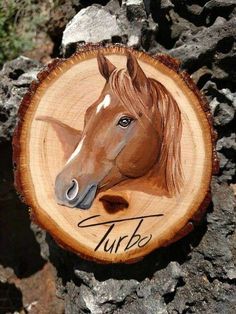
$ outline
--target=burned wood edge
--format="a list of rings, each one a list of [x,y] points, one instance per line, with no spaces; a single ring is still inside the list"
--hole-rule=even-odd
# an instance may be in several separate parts
[[[137,55],[137,50],[125,46],[121,44],[95,44],[90,43],[82,45],[78,45],[76,52],[68,59],[60,58],[54,59],[51,63],[44,67],[37,75],[37,80],[33,81],[23,98],[19,107],[18,114],[18,122],[13,135],[12,145],[13,151],[14,185],[21,200],[30,207],[30,216],[32,221],[47,231],[50,230],[41,221],[36,212],[32,207],[33,203],[32,198],[27,195],[24,190],[23,175],[18,168],[21,152],[20,141],[25,115],[38,88],[48,77],[51,73],[61,65],[76,57],[89,53],[91,57],[92,50],[95,54],[98,49],[102,49],[106,53],[120,53],[125,54],[126,51],[135,51]],[[213,127],[212,117],[208,103],[205,96],[201,93],[187,72],[180,70],[180,61],[177,60],[168,55],[163,54],[149,55],[143,52],[138,52],[139,56],[143,56],[147,55],[157,61],[163,64],[178,75],[195,95],[198,99],[199,103],[207,118],[209,127],[211,133],[212,147],[212,175],[219,173],[219,161],[217,156],[215,144],[217,138],[217,134]],[[190,220],[185,225],[181,230],[177,231],[173,238],[162,243],[161,247],[165,247],[179,240],[191,232],[199,223],[206,211],[211,200],[211,192],[209,190],[198,209]],[[102,260],[80,253],[79,253],[70,246],[60,239],[54,234],[52,235],[58,245],[63,248],[71,251],[85,259],[96,262],[106,264],[111,263],[110,261]],[[129,264],[137,262],[143,259],[149,252],[138,258],[133,258],[126,261],[120,261],[123,263]]]

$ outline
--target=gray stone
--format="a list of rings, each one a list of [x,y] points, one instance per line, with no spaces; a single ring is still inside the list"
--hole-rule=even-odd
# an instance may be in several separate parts
[[[138,283],[136,280],[119,280],[109,279],[107,280],[102,282],[98,282],[93,286],[93,290],[96,295],[95,299],[97,304],[101,304],[100,305],[104,304],[108,302],[113,303],[118,303],[123,302],[125,298],[133,292],[134,292],[136,287],[137,287]]]
[[[230,65],[236,63],[236,53],[235,55],[236,47],[235,37],[232,33],[232,36],[222,40],[219,44],[218,50],[220,50],[220,51],[216,53],[216,55],[214,59],[212,70],[213,70],[213,74],[212,78],[219,80],[228,80],[233,82],[236,83],[236,74],[232,66]]]
[[[232,133],[229,137],[223,137],[218,140],[216,148],[218,152],[218,154],[220,161],[221,174],[219,178],[220,182],[227,182],[231,180],[235,177],[236,173],[236,162],[235,158],[236,144],[236,134]]]
[[[210,0],[209,2],[208,0],[204,6],[204,9],[211,10],[216,8],[220,8],[220,9],[224,8],[235,7],[236,5],[236,1],[234,0]]]
[[[231,149],[236,150],[236,134],[234,133],[231,134],[231,135],[227,137],[223,137],[217,141],[217,147],[216,145],[217,151],[221,151],[223,149]]]
[[[106,10],[103,7],[94,5],[81,10],[68,24],[65,29],[63,33],[62,44],[64,48],[69,44],[79,42],[90,42],[95,43],[97,42],[110,40],[113,36],[122,36],[123,34],[115,15]]]
[[[224,280],[233,280],[235,273],[235,268],[233,251],[228,238],[229,234],[234,233],[236,224],[235,214],[236,204],[232,189],[226,184],[222,184],[215,178],[212,184],[214,211],[208,214],[207,219],[208,223],[207,230],[200,242],[191,253],[191,258],[180,267],[185,271],[184,284],[176,289],[174,297],[168,304],[169,314],[175,311],[179,312],[208,313],[221,313],[223,308],[228,313],[233,313],[235,297],[234,295],[236,290],[234,285],[224,284]]]
[[[212,75],[212,70],[207,67],[208,66],[203,66],[193,73],[192,73],[191,77],[196,84],[198,85],[198,83],[199,83],[201,79],[205,79],[203,78],[207,76],[211,77]],[[209,80],[208,82],[210,82]]]
[[[203,11],[203,7],[199,6],[201,5],[195,4],[191,4],[193,5],[188,5],[187,8],[190,13],[194,15],[199,16],[202,12]]]
[[[104,7],[97,5],[93,5],[79,11],[68,24],[64,32],[63,31],[62,45],[64,53],[68,51],[71,45],[83,42],[87,43],[90,42],[94,43],[103,42],[119,42],[127,44],[129,46],[139,47],[141,45],[150,45],[153,41],[153,36],[158,32],[158,25],[153,22],[152,18],[147,16],[143,1],[135,1],[123,1],[121,7],[114,2],[110,2]]]
[[[161,0],[160,3],[161,1],[160,5],[161,9],[165,9],[164,10],[168,9],[168,10],[172,8],[174,8],[174,4],[169,0]]]
[[[228,242],[227,239],[227,235],[235,231],[235,227],[236,221],[235,212],[236,200],[232,188],[225,183],[220,183],[215,177],[212,182],[212,187],[213,197],[212,197],[214,208],[214,212],[210,213],[207,220],[210,225],[210,229],[220,232],[220,236],[222,235],[226,236],[224,242]],[[224,250],[223,245],[219,245],[221,249]],[[224,243],[224,245],[229,246],[229,243]]]
[[[144,1],[142,0],[126,0],[122,2],[124,3],[128,6],[137,6],[144,7]]]
[[[86,261],[73,254],[61,249],[48,234],[32,224],[31,227],[41,248],[41,255],[55,265],[58,273],[57,287],[59,296],[65,300],[65,314],[100,313],[138,314],[167,313],[175,314],[179,313],[234,314],[236,289],[234,284],[236,275],[235,261],[236,243],[235,198],[231,186],[235,181],[235,168],[236,135],[234,129],[235,121],[236,95],[234,84],[236,80],[235,67],[235,11],[230,1],[205,1],[204,10],[202,2],[191,4],[186,0],[181,1],[181,7],[176,0],[158,1],[159,12],[155,12],[157,2],[151,1],[123,1],[121,6],[118,0],[113,0],[103,7],[98,5],[88,7],[78,13],[81,19],[75,34],[83,41],[91,41],[120,42],[153,52],[170,53],[184,62],[184,66],[192,76],[208,99],[216,128],[219,134],[217,145],[220,161],[220,174],[212,180],[212,203],[206,216],[191,234],[175,244],[153,253],[134,265],[101,265]],[[0,124],[1,138],[10,139],[15,123],[19,103],[30,82],[35,76],[41,66],[29,59],[21,58],[5,65],[0,74],[0,118],[7,117],[6,121]],[[0,267],[0,280],[7,281],[11,275],[4,267]],[[157,24],[162,23],[163,41],[159,41]],[[118,29],[115,35],[111,32]],[[222,16],[216,16],[218,11]]]
[[[10,278],[14,276],[14,272],[12,268],[9,267],[5,268],[1,265],[0,266],[0,283],[4,283],[8,282],[8,280],[12,279]]]
[[[86,305],[83,300],[78,293],[79,289],[72,281],[68,281],[64,290],[62,294],[62,291],[59,296],[64,299],[65,305],[65,313],[68,314],[85,313],[83,312],[87,310]],[[59,287],[59,283],[58,281],[58,285]]]
[[[32,221],[30,227],[34,234],[36,240],[40,246],[40,253],[41,257],[45,260],[48,260],[48,258],[50,254],[49,250],[49,246],[46,240],[46,231],[42,229],[37,225],[34,223]]]
[[[164,301],[163,300],[160,296],[156,295],[152,295],[147,299],[139,299],[134,301],[136,302],[131,302],[124,305],[121,310],[118,310],[113,313],[117,314],[129,314],[133,313],[142,314],[168,314],[167,308]]]
[[[21,56],[16,59],[5,64],[0,72],[0,136],[0,140],[10,140],[14,130],[17,120],[17,114],[20,103],[29,86],[32,81],[37,79],[37,74],[42,66],[37,62],[22,56]]]
[[[228,162],[228,160],[223,154],[218,152],[217,155],[219,159],[220,164],[220,168],[223,169],[225,168]]]
[[[147,18],[147,14],[146,13],[144,4],[143,0],[126,0],[126,2],[124,1],[122,2],[126,5],[127,11],[127,16],[128,20],[132,21],[134,20],[138,20]]]
[[[95,279],[94,275],[90,273],[90,274],[84,271],[79,270],[75,270],[75,274],[78,278],[82,280],[83,284],[80,289],[79,293],[80,297],[83,301],[82,303],[84,307],[92,313],[96,314],[111,313],[116,308],[116,304],[122,303],[128,295],[132,294],[135,290],[138,285],[138,281],[134,280],[118,280],[110,279],[101,282]]]
[[[219,103],[218,111],[214,118],[214,123],[217,125],[226,125],[231,122],[234,118],[235,113],[235,109],[231,106],[226,103],[221,103],[220,105]]]
[[[187,32],[191,29],[192,32],[196,32],[198,28],[192,23],[182,17],[172,9],[169,13],[172,24],[170,28],[171,30],[171,38],[176,40],[180,38],[183,34],[184,37],[185,32]],[[177,47],[181,45],[181,41],[177,41],[176,46]]]
[[[232,105],[236,110],[236,92],[232,92],[229,90],[231,89],[225,88],[220,90],[221,94],[225,96],[232,104]]]
[[[229,18],[235,17],[236,15],[236,6],[235,6],[229,15]]]
[[[208,215],[209,231],[201,243],[197,250],[203,254],[206,260],[210,261],[212,268],[208,270],[210,278],[227,279],[232,280],[229,278],[229,274],[234,274],[236,270],[234,258],[232,249],[229,244],[228,239],[228,235],[235,232],[236,226],[236,219],[235,214],[236,204],[236,200],[234,195],[232,189],[227,186],[227,184],[219,184],[218,180],[213,180],[212,187],[213,196],[214,212]],[[226,216],[223,220],[222,216]]]
[[[106,5],[104,8],[110,12],[111,14],[115,14],[120,11],[120,4],[119,0],[110,0]]]
[[[213,99],[209,104],[209,105],[211,112],[211,113],[214,117],[215,115],[216,110],[219,108],[220,103],[215,96]]]
[[[176,44],[176,48],[171,49],[169,52],[172,56],[177,58],[182,61],[184,66],[188,66],[190,62],[198,62],[203,59],[203,57],[207,58],[209,54],[216,50],[217,44],[223,39],[229,38],[236,35],[236,18],[232,18],[231,20],[227,21],[219,17],[212,26],[208,27],[203,27],[199,28],[197,32],[190,30],[184,32]]]
[[[211,112],[214,118],[214,123],[216,127],[221,126],[227,125],[233,121],[235,117],[236,105],[236,93],[232,92],[229,88],[218,89],[216,84],[211,81],[207,81],[207,82],[202,89],[202,90],[206,95],[209,101],[209,105],[211,110]]]

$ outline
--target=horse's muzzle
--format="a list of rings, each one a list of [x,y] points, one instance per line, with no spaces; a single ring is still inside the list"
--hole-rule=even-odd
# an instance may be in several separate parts
[[[76,179],[72,179],[71,184],[67,190],[66,193],[66,198],[69,202],[73,202],[77,197],[79,190],[79,185],[77,180]]]
[[[70,183],[65,185],[65,183],[63,184],[64,179],[62,181],[61,177],[57,177],[55,187],[55,192],[57,199],[58,204],[70,207],[74,207],[84,209],[89,209],[91,206],[95,198],[97,191],[98,187],[97,183],[91,183],[81,187],[77,179],[73,178]]]
[[[76,203],[75,207],[82,209],[89,209],[91,206],[95,198],[98,186],[96,185],[98,184],[92,184],[88,185],[84,193],[81,195],[80,196]]]

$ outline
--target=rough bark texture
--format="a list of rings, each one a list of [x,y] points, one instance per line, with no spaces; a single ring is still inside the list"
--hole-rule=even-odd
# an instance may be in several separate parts
[[[166,52],[182,60],[182,67],[190,73],[200,89],[204,92],[209,101],[218,135],[217,149],[220,161],[220,173],[212,182],[212,201],[207,214],[198,227],[189,236],[166,248],[157,251],[148,256],[144,260],[133,265],[101,265],[86,261],[59,248],[50,236],[35,225],[31,225],[34,235],[30,229],[26,207],[18,200],[13,188],[10,161],[10,141],[15,124],[17,109],[22,96],[41,65],[29,59],[19,58],[6,64],[0,73],[0,147],[1,155],[0,190],[0,293],[5,302],[0,298],[0,313],[14,312],[23,309],[31,313],[59,313],[63,311],[62,302],[55,301],[55,292],[53,286],[53,273],[47,263],[52,263],[57,271],[57,295],[64,300],[66,313],[190,313],[235,313],[236,277],[235,257],[236,253],[235,212],[236,205],[234,193],[235,189],[235,152],[236,148],[235,119],[236,101],[235,78],[235,43],[236,15],[235,0],[190,1],[171,0],[153,1],[126,0],[121,7],[118,1],[97,1],[98,5],[90,7],[93,1],[81,2],[81,6],[70,1],[65,4],[67,12],[79,12],[71,23],[80,20],[74,26],[80,35],[80,41],[91,40],[90,36],[96,36],[98,25],[93,17],[95,11],[108,27],[106,19],[116,21],[115,30],[120,29],[118,33],[107,38],[107,28],[99,28],[99,37],[92,40],[105,42],[122,42],[152,53]],[[27,299],[25,287],[20,279],[27,280],[33,290],[33,277],[41,272],[36,285],[45,285],[46,277],[51,283],[51,299],[43,298],[43,291],[34,292],[33,296]],[[65,30],[63,37],[63,49],[67,56],[75,49],[75,41]],[[67,21],[61,19],[59,28],[61,33]],[[12,307],[7,302],[7,295],[11,295]],[[49,31],[55,36],[51,21]],[[63,12],[63,3],[59,9]],[[88,19],[95,22],[87,23]],[[82,12],[81,7],[87,12]]]

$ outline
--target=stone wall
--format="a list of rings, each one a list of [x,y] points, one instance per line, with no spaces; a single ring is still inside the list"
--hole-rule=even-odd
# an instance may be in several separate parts
[[[142,261],[132,265],[102,265],[86,261],[58,247],[50,236],[35,225],[29,223],[26,207],[18,199],[13,187],[10,140],[17,120],[16,116],[20,101],[31,81],[36,78],[36,74],[42,66],[36,61],[21,57],[5,64],[0,73],[0,148],[1,158],[0,181],[0,293],[4,296],[5,291],[11,291],[16,306],[7,312],[22,311],[33,313],[62,313],[64,304],[65,312],[70,314],[83,313],[143,313],[151,314],[163,313],[218,313],[235,314],[236,278],[235,257],[236,253],[235,212],[235,158],[236,142],[235,125],[236,91],[235,85],[236,43],[236,0],[200,0],[196,1],[176,0],[112,0],[108,1],[61,1],[60,11],[52,12],[52,19],[48,25],[48,32],[58,46],[58,38],[62,38],[60,55],[68,56],[80,45],[87,42],[122,43],[150,53],[167,53],[181,60],[183,69],[187,70],[208,99],[214,120],[214,125],[218,133],[217,149],[220,161],[220,174],[212,179],[212,203],[200,224],[191,234],[169,247],[153,252]],[[36,278],[36,285],[44,287],[46,278],[51,283],[49,291],[51,297],[47,298],[43,291],[35,288],[32,278]],[[35,293],[30,297],[21,280],[28,282]],[[3,306],[0,296],[0,313],[4,313]],[[65,11],[72,13],[66,16],[60,13]],[[54,281],[56,281],[57,294],[55,291]],[[76,14],[69,23],[72,14]]]

